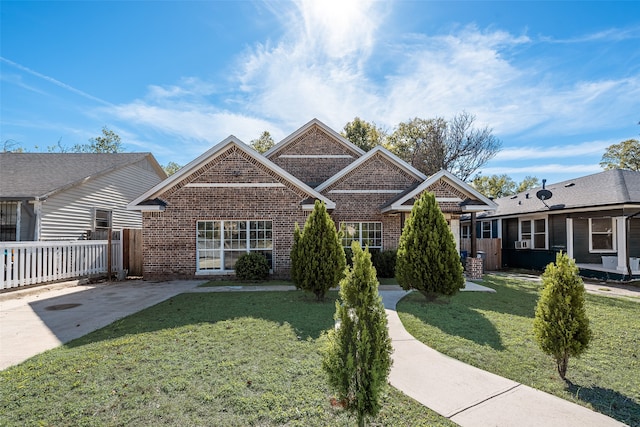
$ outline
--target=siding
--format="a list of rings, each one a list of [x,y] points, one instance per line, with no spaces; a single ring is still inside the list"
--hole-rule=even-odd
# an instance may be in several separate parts
[[[141,212],[129,211],[125,208],[128,203],[161,180],[146,159],[140,162],[122,168],[107,174],[91,179],[79,185],[49,197],[42,205],[41,240],[80,239],[86,237],[87,230],[93,230],[94,208],[112,210],[112,228],[142,228]]]

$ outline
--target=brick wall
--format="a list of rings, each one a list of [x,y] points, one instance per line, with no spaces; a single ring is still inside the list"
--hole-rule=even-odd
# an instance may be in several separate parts
[[[308,130],[298,137],[270,155],[269,159],[276,164],[302,181],[309,184],[316,186],[328,179],[361,156],[357,151],[350,149],[344,144],[336,140],[325,132],[318,125],[313,125]],[[294,158],[280,157],[284,155],[334,155],[351,156],[347,158]]]
[[[308,214],[302,211],[300,202],[309,196],[292,186],[261,188],[206,188],[185,186],[187,181],[203,183],[210,182],[275,182],[273,173],[239,150],[231,148],[160,197],[168,203],[164,212],[143,212],[143,223],[144,276],[148,279],[185,278],[196,278],[196,223],[201,220],[271,220],[273,228],[273,255],[275,276],[289,276],[289,255],[293,241],[293,230],[295,222],[303,224]]]

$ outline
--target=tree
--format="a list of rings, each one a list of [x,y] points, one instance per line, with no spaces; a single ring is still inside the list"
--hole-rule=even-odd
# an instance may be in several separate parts
[[[616,169],[626,169],[634,171],[640,171],[640,141],[636,139],[630,139],[619,143],[608,146],[602,158],[600,164],[605,170]]]
[[[168,176],[170,176],[177,172],[182,166],[172,161],[170,161],[170,162],[163,166],[162,167],[165,172]]]
[[[449,171],[463,180],[467,180],[474,172],[495,156],[501,147],[501,142],[492,134],[492,129],[486,127],[478,129],[472,126],[476,117],[468,113],[464,112],[454,116],[449,122],[442,118],[428,119],[415,118],[407,122],[400,123],[394,132],[388,137],[388,144],[392,152],[426,174],[431,175],[443,169]]]
[[[585,308],[585,288],[574,260],[564,253],[557,253],[555,264],[550,262],[542,276],[543,288],[535,310],[534,327],[535,338],[542,351],[554,358],[560,376],[564,381],[568,365],[569,356],[578,356],[587,349],[591,338],[591,332]]]
[[[376,126],[375,123],[370,123],[360,119],[359,117],[355,117],[353,121],[347,123],[342,130],[341,135],[358,147],[365,151],[368,151],[374,148],[378,145],[384,145],[386,138],[386,133],[383,129]]]
[[[429,301],[434,300],[439,295],[453,295],[460,289],[464,287],[465,281],[460,256],[457,250],[453,236],[433,194],[428,192],[423,192],[421,196],[415,203],[401,235],[397,254],[396,271],[396,278],[401,287],[406,290],[415,289],[422,293]]]
[[[476,176],[472,182],[473,187],[486,196],[492,198],[498,198],[508,196],[526,191],[539,185],[539,180],[535,177],[527,176],[518,184],[510,177],[505,174],[500,175],[482,176]]]
[[[348,410],[356,413],[359,426],[364,426],[366,416],[374,417],[378,414],[381,404],[380,400],[390,371],[392,347],[388,333],[386,313],[378,292],[378,282],[368,249],[362,250],[358,242],[353,242],[351,249],[353,253],[353,268],[347,267],[345,278],[340,281],[340,301],[336,303],[335,319],[340,325],[329,331],[327,343],[323,356],[322,367],[328,375],[330,386],[337,391],[338,397]]]
[[[334,223],[329,215],[323,202],[316,200],[314,208],[301,231],[297,223],[294,230],[294,242],[291,252],[291,275],[296,288],[314,293],[318,301],[322,301],[326,293],[329,289],[337,286],[344,273],[346,261],[344,250],[341,244],[341,240]]]
[[[274,146],[275,142],[268,131],[264,131],[258,139],[255,139],[250,142],[251,147],[260,153],[264,153]]]
[[[102,136],[89,139],[89,144],[77,144],[72,147],[70,151],[77,153],[118,153],[123,151],[121,139],[119,135],[105,126],[102,129]]]
[[[24,149],[20,145],[20,143],[14,140],[10,139],[7,139],[3,141],[3,145],[2,152],[5,153],[25,153]]]

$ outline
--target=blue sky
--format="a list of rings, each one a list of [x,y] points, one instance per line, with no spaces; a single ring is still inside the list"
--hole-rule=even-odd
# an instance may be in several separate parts
[[[640,1],[600,2],[373,1],[326,0],[320,1],[45,1],[0,1],[1,50],[0,55],[0,141],[18,145],[29,151],[43,151],[60,141],[63,146],[86,143],[106,126],[121,135],[127,151],[151,151],[160,163],[187,163],[232,133],[247,143],[267,129],[277,142],[315,117],[338,131],[356,116],[392,131],[398,123],[414,118],[451,117],[463,110],[475,115],[478,126],[489,126],[502,142],[503,150],[480,171],[485,175],[506,173],[517,181],[529,174],[552,183],[601,171],[599,163],[606,146],[640,135]]]

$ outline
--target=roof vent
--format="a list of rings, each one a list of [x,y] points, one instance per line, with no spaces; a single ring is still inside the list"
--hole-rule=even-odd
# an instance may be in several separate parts
[[[564,187],[567,188],[574,186],[575,186],[575,183],[573,182],[567,184],[565,184]]]

